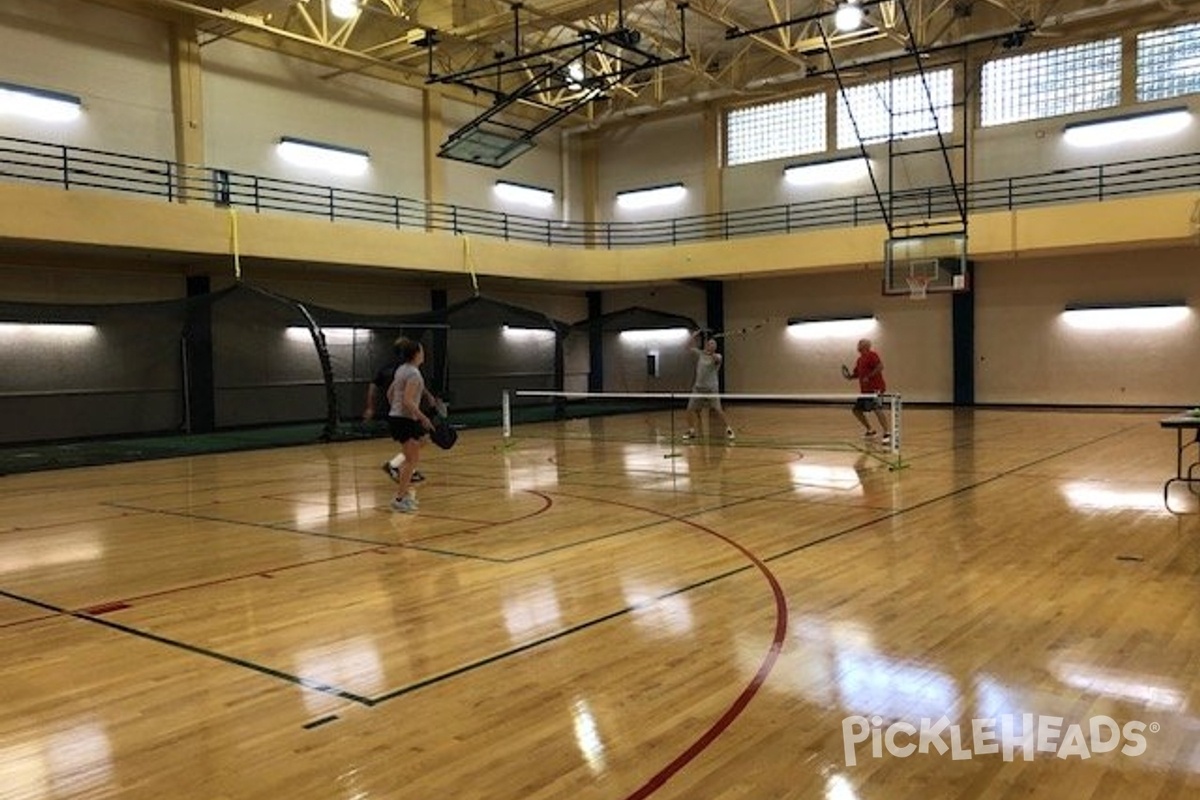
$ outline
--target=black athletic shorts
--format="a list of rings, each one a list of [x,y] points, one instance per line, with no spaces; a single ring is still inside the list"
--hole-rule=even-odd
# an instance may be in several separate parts
[[[867,396],[860,396],[855,403],[855,410],[863,412],[871,412],[881,408],[881,403],[877,397],[872,394]]]
[[[420,422],[404,417],[388,416],[389,430],[393,439],[401,443],[411,440],[418,440],[424,436],[426,431]]]

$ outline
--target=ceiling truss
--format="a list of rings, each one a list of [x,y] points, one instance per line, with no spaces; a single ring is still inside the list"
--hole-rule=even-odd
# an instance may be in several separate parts
[[[713,101],[735,104],[800,92],[829,71],[833,60],[855,77],[869,77],[872,66],[911,52],[946,51],[957,45],[994,49],[997,36],[1006,31],[1025,30],[1020,46],[1054,46],[1099,35],[1200,19],[1200,0],[902,0],[862,0],[867,19],[861,31],[839,34],[830,24],[838,0],[478,0],[359,0],[360,13],[346,20],[333,15],[332,0],[89,0],[195,27],[201,45],[232,39],[315,61],[327,67],[327,79],[357,73],[410,86],[428,88],[484,106],[483,116],[522,119],[523,131],[535,128],[552,107],[556,123],[597,126],[646,114],[670,113]],[[569,79],[562,70],[573,51],[586,62],[586,81]]]

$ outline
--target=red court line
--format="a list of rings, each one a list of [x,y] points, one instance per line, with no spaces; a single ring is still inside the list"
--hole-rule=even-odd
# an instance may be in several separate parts
[[[625,800],[643,800],[657,791],[672,777],[684,768],[719,737],[744,710],[765,682],[777,660],[787,633],[788,621],[788,608],[786,598],[777,578],[766,564],[743,545],[699,523],[619,501],[599,500],[603,502],[647,511],[697,529],[722,540],[743,554],[760,572],[770,587],[775,604],[776,620],[772,641],[755,675],[725,712],[689,746],[636,790],[627,796]]]
[[[457,517],[450,517],[433,514],[428,516],[435,519],[449,520],[473,524],[473,527],[463,530],[438,534],[407,540],[408,544],[415,544],[422,543],[445,537],[477,533],[497,527],[524,521],[540,515],[549,510],[553,504],[552,498],[543,492],[532,490],[522,490],[527,493],[541,498],[544,502],[541,507],[529,513],[509,519],[501,520],[475,520]]]
[[[72,609],[67,613],[93,613],[90,609],[101,608],[118,611],[110,606],[127,606],[134,601],[155,598],[186,591],[229,583],[256,577],[262,577],[264,573],[275,573],[320,564],[373,552],[383,552],[389,545],[381,543],[380,545],[346,553],[337,554],[324,558],[294,563],[282,566],[256,570],[252,572],[244,573],[191,584],[187,584],[153,592],[123,598],[98,604],[83,609]]]
[[[767,565],[745,547],[729,538],[706,527],[686,520],[678,520],[721,539],[743,553],[760,572],[769,584],[775,601],[776,621],[772,642],[755,675],[726,711],[692,744],[636,790],[627,796],[626,800],[641,800],[650,796],[693,760],[725,731],[743,711],[766,681],[778,658],[786,635],[788,624],[788,610],[786,598],[776,577]]]

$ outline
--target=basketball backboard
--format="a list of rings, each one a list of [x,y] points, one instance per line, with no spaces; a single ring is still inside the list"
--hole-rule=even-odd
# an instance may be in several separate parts
[[[885,243],[883,293],[887,295],[913,295],[916,291],[932,293],[960,292],[968,290],[967,236],[965,232],[888,238]]]

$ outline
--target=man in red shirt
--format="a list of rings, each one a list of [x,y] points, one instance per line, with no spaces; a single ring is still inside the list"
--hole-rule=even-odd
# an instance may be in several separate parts
[[[874,438],[877,434],[866,417],[866,412],[873,412],[883,433],[882,442],[886,444],[890,443],[890,426],[882,409],[882,404],[878,395],[886,391],[886,385],[883,375],[883,365],[880,356],[873,350],[871,340],[861,339],[856,346],[859,354],[854,370],[849,370],[845,365],[841,366],[843,375],[848,381],[857,378],[862,396],[856,400],[853,413],[864,428],[866,438]]]

